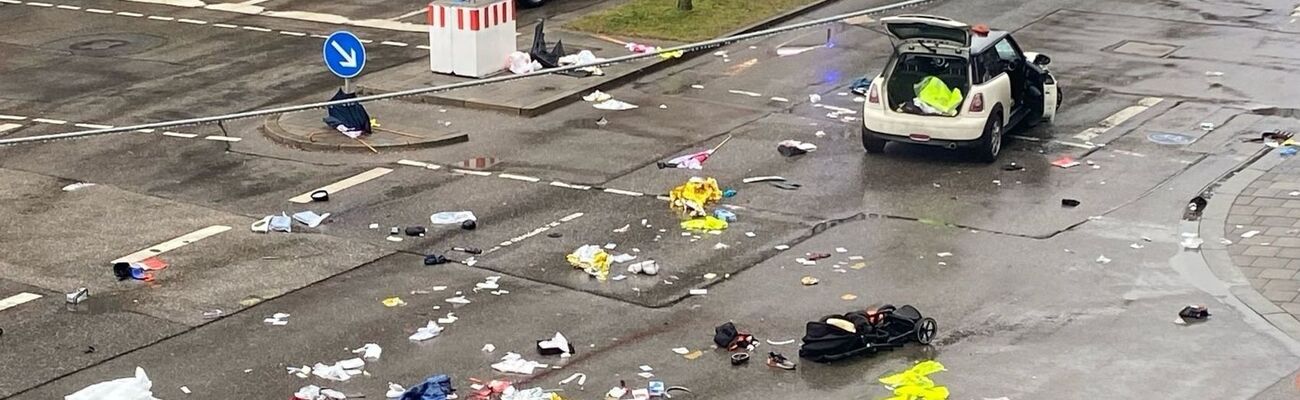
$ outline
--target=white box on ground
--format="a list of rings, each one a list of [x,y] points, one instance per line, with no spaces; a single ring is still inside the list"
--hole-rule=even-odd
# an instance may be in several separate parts
[[[508,55],[516,50],[515,32],[516,28],[515,2],[511,0],[467,0],[461,1],[439,0],[430,3],[427,16],[430,28],[430,64],[432,72],[445,73],[477,78],[489,75],[506,68]]]

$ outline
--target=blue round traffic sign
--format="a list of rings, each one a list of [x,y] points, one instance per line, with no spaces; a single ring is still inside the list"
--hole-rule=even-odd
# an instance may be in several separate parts
[[[366,58],[364,46],[358,37],[347,31],[337,31],[328,36],[325,40],[323,47],[323,55],[325,63],[329,70],[340,78],[353,78],[361,72],[365,65]]]

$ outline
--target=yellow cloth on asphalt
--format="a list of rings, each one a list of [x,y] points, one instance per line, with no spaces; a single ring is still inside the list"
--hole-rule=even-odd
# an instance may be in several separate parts
[[[669,192],[670,207],[691,217],[703,217],[709,214],[707,208],[722,198],[722,192],[714,178],[692,177],[684,184],[674,188]]]
[[[896,374],[880,378],[879,382],[888,386],[894,390],[894,395],[885,400],[945,400],[950,396],[945,386],[937,386],[927,375],[946,370],[943,365],[935,361],[925,361],[915,365],[907,370]]]
[[[727,229],[728,223],[724,220],[711,216],[706,216],[708,217],[696,218],[681,222],[681,228],[686,230],[703,231],[718,231]]]
[[[592,245],[584,245],[566,256],[566,260],[576,268],[578,268],[602,281],[607,279],[609,272],[610,259],[609,254],[598,246]]]
[[[927,76],[914,86],[917,97],[920,101],[942,112],[946,115],[955,115],[957,107],[962,103],[963,96],[959,88],[950,88],[939,78],[935,76]]]

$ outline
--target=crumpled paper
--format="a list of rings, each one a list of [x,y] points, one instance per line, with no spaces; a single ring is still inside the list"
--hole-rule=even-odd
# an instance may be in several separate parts
[[[709,215],[707,208],[722,199],[722,192],[714,178],[692,177],[684,184],[674,188],[669,192],[670,207],[691,217],[704,217]]]
[[[606,280],[609,274],[610,256],[601,247],[594,245],[584,245],[575,250],[574,252],[566,256],[567,261],[576,268],[582,269],[587,273],[602,281]]]
[[[428,321],[427,326],[417,329],[417,332],[409,336],[409,340],[416,341],[424,341],[438,336],[443,330],[443,328],[437,325],[436,321]]]
[[[495,370],[505,373],[513,373],[530,375],[538,368],[547,368],[549,365],[527,360],[517,353],[510,352],[504,356],[500,362],[490,365]]]

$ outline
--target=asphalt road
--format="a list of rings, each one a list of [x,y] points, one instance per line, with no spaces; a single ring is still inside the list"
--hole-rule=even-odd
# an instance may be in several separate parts
[[[1196,223],[1181,220],[1187,200],[1255,156],[1260,146],[1238,140],[1298,122],[1259,108],[1297,109],[1296,57],[1290,49],[1300,27],[1289,20],[1289,2],[939,1],[917,10],[1015,31],[1021,46],[1048,54],[1068,96],[1057,122],[1019,131],[999,163],[988,165],[942,149],[891,145],[883,155],[864,155],[856,121],[827,118],[827,106],[859,108],[847,84],[884,66],[889,40],[867,26],[835,25],[832,46],[781,58],[776,47],[821,44],[826,30],[796,32],[725,47],[726,56],[704,55],[608,92],[642,108],[612,113],[578,102],[534,119],[396,101],[370,105],[375,116],[414,125],[449,122],[472,141],[446,147],[369,155],[308,152],[284,148],[261,137],[259,120],[176,129],[198,137],[123,134],[0,148],[0,300],[26,292],[42,296],[0,311],[0,398],[49,400],[144,367],[159,398],[285,398],[308,383],[379,399],[390,381],[408,386],[443,372],[467,393],[471,379],[508,378],[521,387],[564,388],[564,398],[595,399],[620,382],[643,388],[642,365],[651,366],[655,379],[692,388],[687,398],[882,398],[890,394],[875,378],[932,357],[948,367],[933,378],[959,398],[1295,398],[1300,346],[1242,305],[1180,240]],[[0,4],[0,117],[4,137],[208,115],[328,98],[339,82],[319,67],[319,35],[345,26],[375,40],[368,70],[424,61],[422,33],[184,6],[183,2],[89,1]],[[807,321],[880,303],[911,304],[940,323],[936,343],[828,365],[802,362],[794,372],[770,369],[760,362],[768,350],[794,357],[798,340]],[[699,172],[739,192],[724,202],[740,219],[722,234],[683,235],[661,195],[694,173],[656,168],[655,162],[733,137]],[[563,255],[587,243],[661,263],[659,276],[634,275],[615,267],[626,279],[598,282],[567,265]],[[109,261],[213,225],[232,228],[163,253],[170,266],[149,283],[114,280]],[[401,19],[420,3],[271,1],[240,5],[341,16],[353,21]],[[292,376],[284,368],[345,359],[366,342],[383,346],[383,357],[347,383]],[[725,352],[710,348],[714,326],[732,320],[764,341],[749,366],[730,367]],[[333,214],[323,226],[267,235],[245,228],[266,215],[307,210]],[[380,167],[392,171],[333,194],[327,203],[296,204],[290,198]],[[527,375],[496,373],[489,367],[509,351],[558,367]],[[430,213],[472,209],[480,223],[473,232],[430,225]],[[533,343],[560,331],[578,350],[570,359],[538,356]],[[464,261],[453,245],[488,249],[470,265],[423,266],[422,255],[437,252]],[[416,329],[449,313],[459,318],[437,338],[417,344],[406,339]],[[1185,304],[1209,304],[1213,318],[1187,327],[1172,322]],[[458,162],[482,155],[500,160],[488,176],[451,171]],[[800,157],[781,157],[773,147],[784,138],[813,142],[819,150]],[[801,20],[883,4],[877,1],[841,0]],[[803,186],[792,192],[742,178],[776,174]],[[1147,139],[1152,132],[1182,133],[1196,141],[1171,147]],[[1166,46],[1160,55],[1123,53],[1126,40]],[[389,240],[389,227],[429,226],[425,236]],[[88,287],[89,301],[66,306],[63,294]],[[1065,155],[1091,162],[1066,170],[1049,164]],[[831,253],[812,267],[794,261],[808,253]],[[587,375],[585,388],[558,382],[578,371]],[[287,326],[262,322],[274,313],[290,313]],[[494,275],[504,292],[474,288]],[[704,351],[693,361],[672,352],[679,347]],[[435,163],[438,169],[399,164],[399,159]],[[396,295],[407,305],[387,308],[380,301]],[[97,185],[72,191],[60,190],[75,181]],[[209,135],[236,136],[238,143],[206,139]],[[804,275],[820,279],[814,287],[799,284]],[[448,303],[459,292],[470,304]]]

